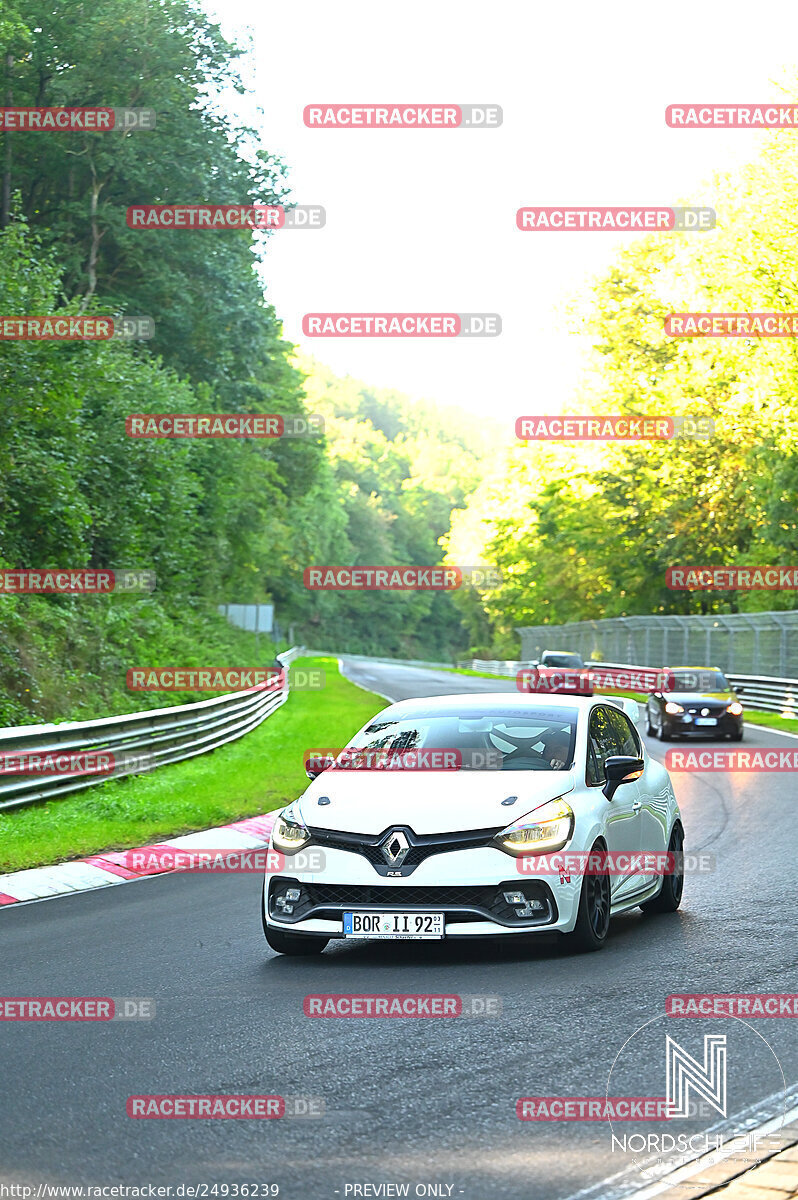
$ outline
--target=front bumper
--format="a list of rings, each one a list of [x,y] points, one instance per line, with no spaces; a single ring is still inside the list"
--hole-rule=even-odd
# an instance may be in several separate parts
[[[388,879],[378,873],[362,855],[327,849],[323,872],[291,872],[291,857],[286,858],[282,874],[268,877],[264,895],[264,920],[269,926],[286,932],[311,933],[333,938],[343,938],[343,912],[352,911],[444,912],[445,937],[490,937],[572,930],[576,919],[581,883],[579,875],[562,880],[556,875],[539,876],[517,870],[516,859],[490,847],[437,855],[421,864],[406,878]],[[504,892],[521,892],[529,902],[536,901],[534,914],[520,917],[516,905],[505,901]],[[300,890],[300,899],[293,902],[289,913],[276,902],[289,889]]]
[[[717,719],[717,723],[713,725],[698,725],[696,717],[690,714],[668,715],[663,717],[664,726],[666,731],[678,736],[715,737],[735,735],[742,732],[744,723],[742,715],[738,716],[724,712],[720,714],[713,714]]]

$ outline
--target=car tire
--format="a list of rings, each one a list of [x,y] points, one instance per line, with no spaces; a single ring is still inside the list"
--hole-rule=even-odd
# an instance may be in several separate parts
[[[679,908],[683,894],[684,874],[683,869],[676,873],[663,876],[662,886],[658,895],[640,906],[644,912],[653,912],[657,913],[674,912]],[[674,826],[668,845],[668,853],[678,853],[683,850],[684,834],[681,824],[677,822]]]
[[[590,952],[602,949],[606,943],[610,923],[611,891],[610,874],[592,875],[587,873],[583,876],[576,923],[573,931],[565,938],[569,949],[579,952]],[[606,847],[597,842],[592,848],[591,853],[606,851]]]
[[[655,731],[651,721],[649,712],[646,709],[646,735],[650,737],[654,735]]]
[[[737,731],[731,735],[731,741],[742,742],[744,735],[744,731],[742,728]]]
[[[661,722],[658,734],[660,740],[664,742],[673,740],[673,736],[669,729],[667,729],[664,717]]]

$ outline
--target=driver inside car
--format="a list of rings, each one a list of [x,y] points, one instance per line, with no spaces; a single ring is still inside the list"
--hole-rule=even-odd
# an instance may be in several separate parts
[[[570,765],[570,734],[561,730],[554,730],[546,741],[542,756],[549,761],[551,769],[558,770],[563,769]]]

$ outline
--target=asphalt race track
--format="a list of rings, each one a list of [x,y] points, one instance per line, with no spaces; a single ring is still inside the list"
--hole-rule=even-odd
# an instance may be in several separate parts
[[[519,1096],[604,1096],[614,1056],[637,1028],[664,1011],[665,997],[672,992],[747,993],[795,991],[795,902],[789,886],[798,846],[794,774],[674,774],[689,850],[714,853],[717,870],[687,878],[681,912],[649,917],[637,910],[615,920],[607,947],[598,955],[572,956],[553,940],[522,944],[332,944],[319,959],[291,959],[271,954],[263,939],[259,913],[260,878],[252,875],[171,875],[10,908],[0,913],[3,995],[154,997],[157,1015],[150,1021],[101,1023],[3,1022],[1,1121],[3,1182],[84,1184],[277,1183],[287,1200],[356,1196],[350,1185],[380,1184],[441,1185],[432,1195],[542,1200],[623,1195],[643,1182],[627,1158],[612,1153],[604,1122],[522,1123],[514,1113]],[[307,1019],[301,1005],[307,992],[474,993],[501,997],[501,1016],[481,1019]],[[324,1116],[278,1120],[131,1120],[125,1113],[129,1094],[261,1093],[324,1098]],[[351,659],[345,669],[356,683],[396,699],[444,692],[513,690],[515,684]],[[790,1020],[768,1018],[752,1022],[777,1053],[788,1084],[798,1079],[798,1040]],[[753,1054],[747,1072],[745,1102],[764,1117],[773,1111],[774,1080],[765,1056]],[[746,746],[794,746],[796,739],[748,727]],[[651,1077],[658,1065],[642,1058],[641,1077]],[[649,739],[650,752],[661,758],[666,747]]]

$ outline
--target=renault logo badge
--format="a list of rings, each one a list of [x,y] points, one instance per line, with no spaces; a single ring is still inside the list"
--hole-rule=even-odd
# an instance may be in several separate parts
[[[410,848],[407,838],[401,830],[392,830],[380,845],[381,852],[387,864],[393,867],[401,866]]]

